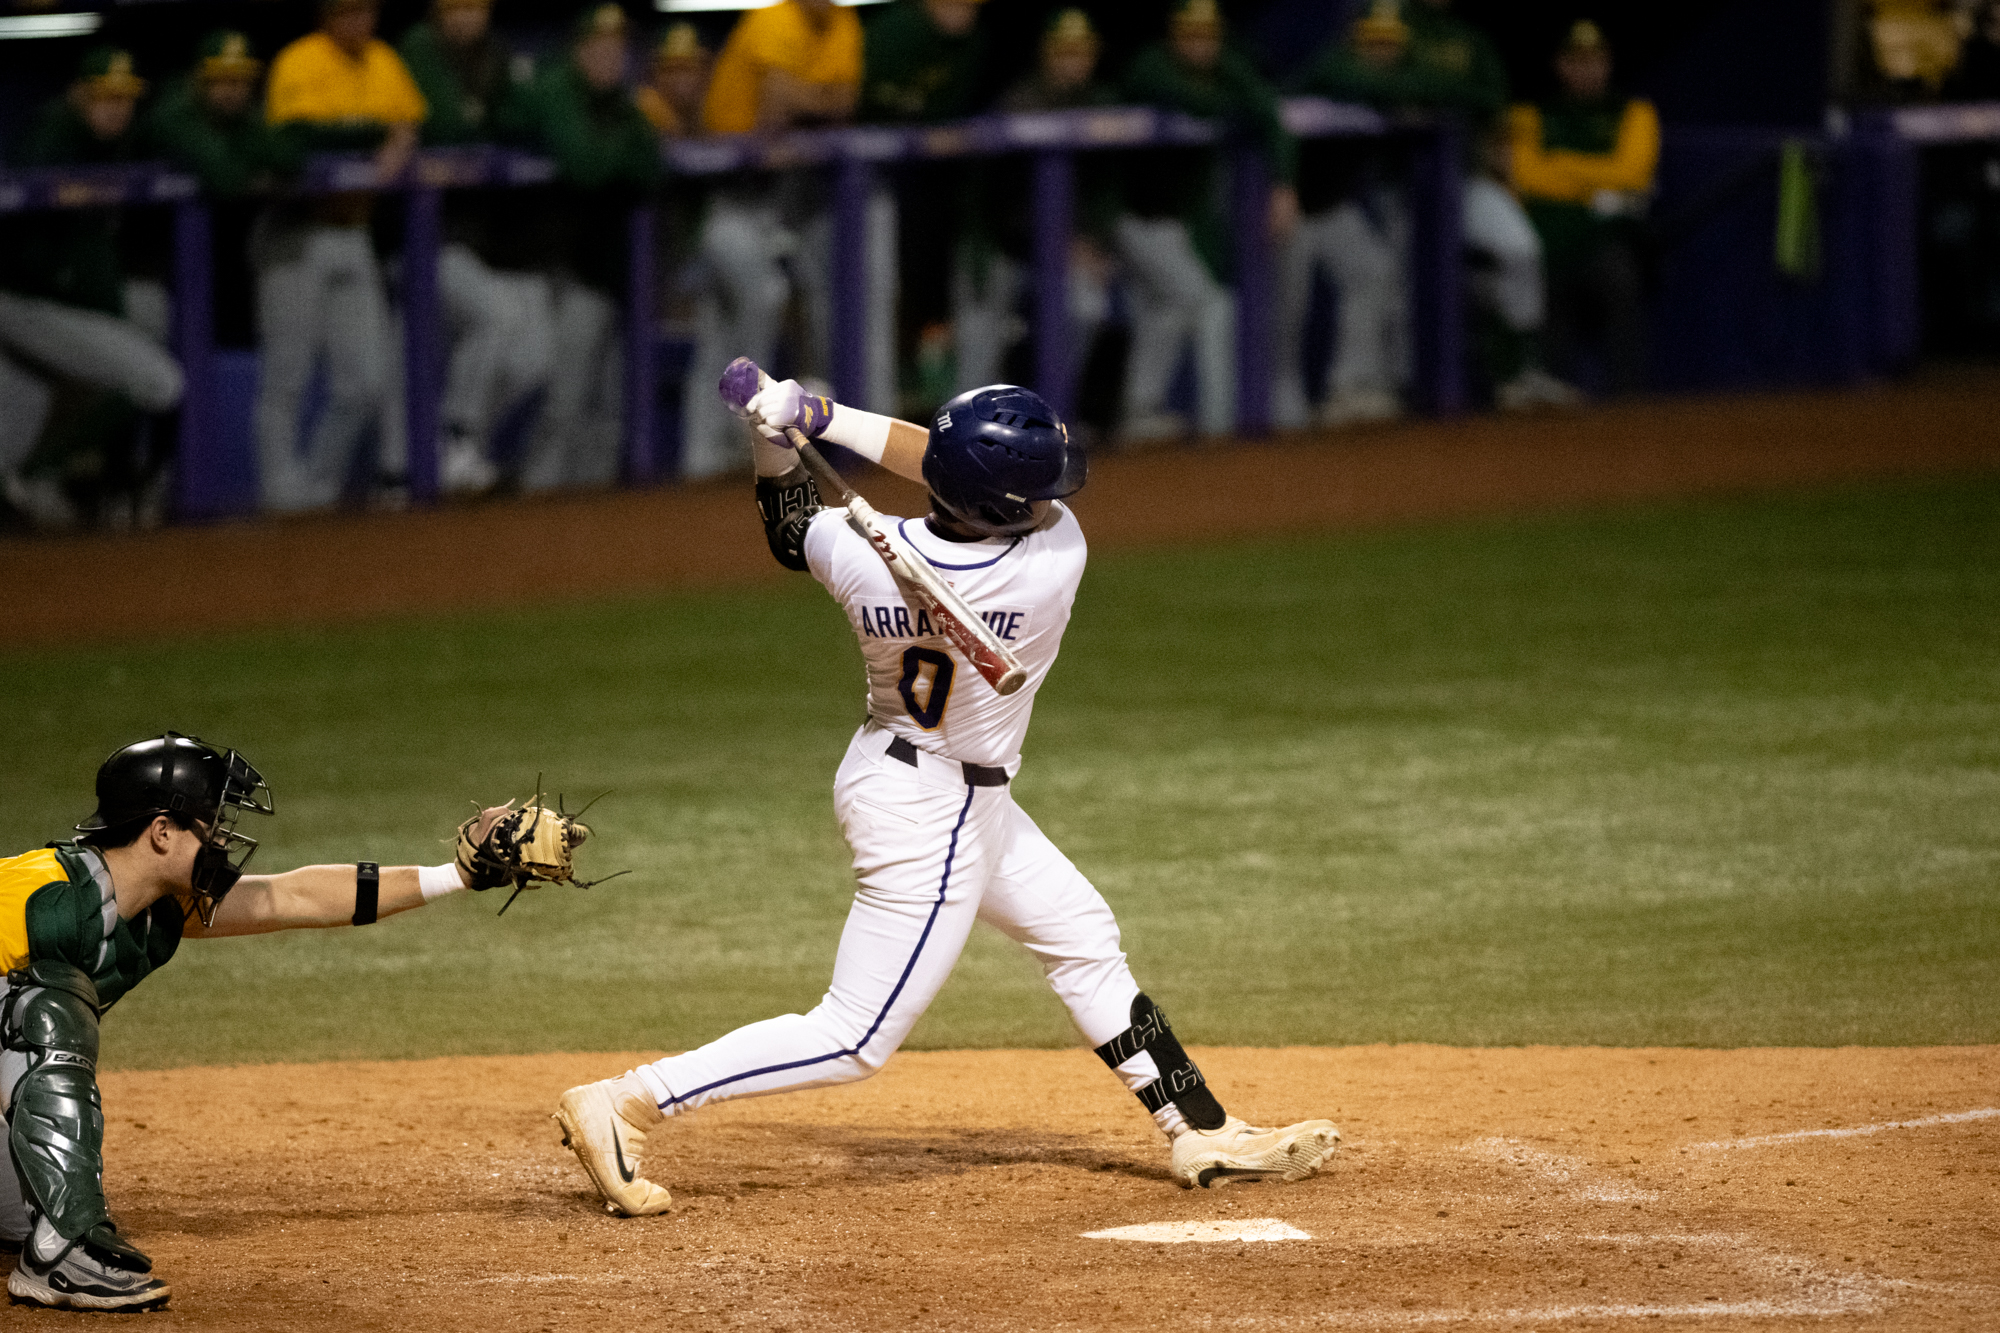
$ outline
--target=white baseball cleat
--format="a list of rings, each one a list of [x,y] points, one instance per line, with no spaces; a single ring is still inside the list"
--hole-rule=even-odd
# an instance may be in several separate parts
[[[664,1213],[672,1206],[669,1191],[638,1174],[648,1131],[665,1120],[647,1088],[630,1072],[617,1078],[581,1085],[564,1092],[552,1117],[562,1131],[564,1146],[572,1150],[604,1198],[607,1211],[632,1217]]]
[[[1292,1182],[1311,1176],[1337,1149],[1340,1139],[1338,1129],[1329,1120],[1308,1120],[1278,1129],[1255,1128],[1232,1116],[1218,1130],[1206,1131],[1190,1128],[1175,1139],[1172,1148],[1172,1174],[1186,1188],[1208,1188],[1216,1184],[1273,1179]]]

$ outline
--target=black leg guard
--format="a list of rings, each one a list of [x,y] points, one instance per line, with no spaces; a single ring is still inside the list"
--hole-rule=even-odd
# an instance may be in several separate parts
[[[1172,1101],[1189,1124],[1202,1131],[1222,1128],[1227,1115],[1206,1083],[1204,1077],[1173,1034],[1165,1014],[1142,992],[1132,1001],[1130,1029],[1095,1049],[1095,1053],[1113,1070],[1142,1051],[1152,1055],[1160,1077],[1135,1094],[1149,1112],[1156,1112]]]
[[[103,1114],[95,1077],[99,1010],[95,986],[84,972],[65,963],[39,959],[10,976],[5,1010],[0,1012],[0,1037],[9,1049],[26,1055],[27,1069],[14,1086],[7,1117],[9,1153],[31,1209],[44,1216],[64,1239],[74,1241],[87,1237],[114,1250],[128,1248],[115,1238],[102,1186]]]

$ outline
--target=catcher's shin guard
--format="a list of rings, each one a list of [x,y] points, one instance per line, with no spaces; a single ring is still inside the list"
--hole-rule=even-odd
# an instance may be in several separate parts
[[[9,1150],[29,1203],[64,1240],[76,1241],[100,1229],[114,1239],[107,1247],[116,1251],[130,1248],[115,1239],[102,1186],[103,1114],[95,1078],[99,1010],[96,988],[87,974],[67,963],[43,959],[11,974],[4,1010],[0,1010],[0,1038],[10,1050],[25,1056],[27,1067],[14,1086],[7,1116]]]
[[[1173,1033],[1164,1013],[1142,992],[1131,1002],[1131,1027],[1095,1049],[1095,1053],[1113,1070],[1144,1050],[1153,1057],[1159,1077],[1134,1093],[1149,1112],[1157,1112],[1172,1101],[1186,1121],[1197,1129],[1216,1130],[1227,1122],[1226,1113]]]

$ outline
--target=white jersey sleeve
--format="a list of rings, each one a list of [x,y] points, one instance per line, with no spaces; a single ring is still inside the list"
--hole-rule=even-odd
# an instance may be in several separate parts
[[[923,614],[906,603],[878,553],[847,525],[845,510],[827,510],[814,517],[803,542],[809,569],[842,606],[859,641],[866,664],[869,714],[882,726],[921,749],[955,760],[1016,770],[1037,691],[1054,663],[1086,562],[1086,542],[1073,514],[1058,502],[1056,522],[1023,537],[958,543],[935,536],[923,520],[883,517],[927,559],[1019,658],[1028,675],[1022,688],[1001,698]]]

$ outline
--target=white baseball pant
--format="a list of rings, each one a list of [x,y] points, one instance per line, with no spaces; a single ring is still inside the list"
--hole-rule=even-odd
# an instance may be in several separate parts
[[[980,282],[969,257],[960,257],[953,274],[953,324],[957,391],[963,392],[1002,381],[1002,367],[1008,350],[1026,331],[1015,308],[1034,270],[1004,253],[995,250],[985,256],[984,283]],[[1069,370],[1072,385],[1078,380],[1098,331],[1109,314],[1108,285],[1078,264],[1071,264],[1067,273],[1066,304],[1070,323]]]
[[[617,481],[622,433],[623,344],[620,312],[608,294],[559,276],[550,287],[550,326],[553,331],[552,374],[540,422],[532,436],[522,464],[520,480],[522,491],[535,492],[567,486],[602,487]]]
[[[373,433],[381,439],[385,466],[392,448],[388,436],[396,402],[398,342],[392,329],[381,271],[366,226],[298,226],[266,225],[252,241],[259,255],[258,290],[261,380],[256,414],[262,491],[266,509],[290,512],[335,504],[357,453]],[[327,395],[323,411],[301,449],[301,415],[314,370],[324,365]],[[393,450],[400,457],[400,429]]]
[[[547,277],[541,274],[503,271],[492,268],[469,247],[456,241],[441,247],[438,263],[438,292],[451,347],[441,406],[442,423],[453,434],[472,437],[485,446],[493,426],[514,402],[549,384],[553,349]]]
[[[1520,202],[1507,187],[1484,175],[1467,178],[1463,194],[1463,234],[1465,246],[1488,256],[1493,262],[1492,271],[1474,274],[1474,294],[1492,307],[1511,330],[1526,333],[1543,327],[1546,304],[1540,239]]]
[[[723,405],[715,389],[728,363],[740,354],[766,366],[772,359],[791,286],[780,261],[797,246],[797,238],[781,224],[775,199],[735,198],[719,193],[712,200],[701,234],[700,259],[704,280],[696,305],[697,346],[683,388],[681,475],[698,479],[741,467],[748,457],[744,424]]]
[[[857,731],[835,779],[835,803],[860,884],[839,944],[830,988],[816,1008],[747,1025],[692,1051],[636,1070],[667,1114],[686,1113],[710,1102],[857,1081],[877,1072],[902,1042],[949,976],[976,920],[986,921],[1033,952],[1087,1043],[1095,1047],[1127,1030],[1137,987],[1120,946],[1118,925],[1104,899],[1013,800],[1010,786],[969,786],[959,764],[922,753],[915,768],[886,755],[890,733],[870,724]],[[1119,1077],[1134,1091],[1158,1077],[1152,1057],[1142,1052],[1118,1068]],[[1169,1134],[1181,1119],[1171,1102],[1154,1119]]]
[[[165,412],[178,404],[184,383],[177,360],[135,322],[106,313],[0,291],[0,343],[56,374],[121,393],[143,412]]]
[[[1304,333],[1314,273],[1323,267],[1337,292],[1338,312],[1327,385],[1332,397],[1361,393],[1398,393],[1408,378],[1411,354],[1406,273],[1410,237],[1407,212],[1399,193],[1381,189],[1365,207],[1353,200],[1303,218],[1279,254],[1279,302],[1273,410],[1275,424],[1289,429],[1305,426],[1309,416],[1304,373]]]
[[[1123,417],[1129,433],[1144,434],[1164,411],[1167,392],[1187,340],[1192,336],[1198,389],[1198,426],[1204,434],[1224,434],[1233,428],[1236,391],[1233,293],[1216,280],[1195,250],[1186,224],[1175,218],[1145,219],[1127,215],[1118,220],[1115,237],[1129,277],[1133,325],[1124,396]]]

